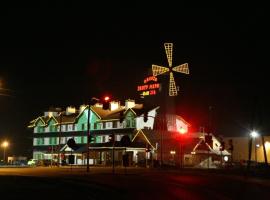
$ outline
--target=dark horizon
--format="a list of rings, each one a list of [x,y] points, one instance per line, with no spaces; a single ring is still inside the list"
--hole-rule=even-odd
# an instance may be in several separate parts
[[[129,98],[141,101],[137,92],[136,88],[148,74],[152,64],[168,66],[163,43],[170,42],[174,43],[173,58],[173,66],[189,63],[190,75],[175,74],[176,83],[180,86],[180,92],[175,101],[177,105],[177,113],[186,119],[192,126],[193,130],[198,130],[200,126],[207,126],[209,122],[209,106],[213,106],[212,117],[213,133],[226,136],[233,135],[246,135],[252,126],[265,134],[269,134],[269,119],[267,115],[270,110],[269,102],[270,96],[267,92],[267,49],[269,42],[265,25],[267,21],[267,10],[262,8],[242,10],[235,9],[225,10],[210,8],[187,8],[178,12],[171,12],[168,20],[161,12],[149,13],[147,9],[139,13],[135,10],[125,9],[118,12],[107,11],[105,15],[97,15],[98,11],[90,13],[85,10],[65,9],[41,9],[8,9],[1,14],[1,22],[2,26],[0,52],[0,78],[4,88],[11,89],[7,93],[13,96],[0,96],[1,108],[0,141],[6,137],[12,144],[11,151],[15,154],[22,152],[28,154],[31,149],[32,141],[32,130],[27,130],[27,126],[30,121],[40,115],[51,106],[64,108],[69,105],[78,106],[86,103],[92,96],[101,97],[106,94],[110,94],[113,98],[122,100]],[[165,76],[162,81],[168,81]]]

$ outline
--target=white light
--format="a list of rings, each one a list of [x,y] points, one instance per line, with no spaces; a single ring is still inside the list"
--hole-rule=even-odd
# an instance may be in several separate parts
[[[224,156],[224,160],[226,163],[229,159],[228,156]]]
[[[260,144],[256,144],[256,147],[259,148],[260,146]]]
[[[188,132],[187,131],[185,128],[181,127],[180,128],[179,130],[180,134],[184,134]]]
[[[174,151],[170,151],[170,154],[174,155],[176,152]]]
[[[270,142],[266,141],[265,144],[265,148],[270,148]]]
[[[252,131],[250,134],[251,137],[256,138],[258,135],[259,134],[255,131]]]

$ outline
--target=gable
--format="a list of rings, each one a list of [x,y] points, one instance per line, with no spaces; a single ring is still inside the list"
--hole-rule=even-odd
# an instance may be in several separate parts
[[[46,124],[42,118],[40,116],[35,122],[35,126],[45,126]]]
[[[57,124],[57,120],[53,117],[52,117],[48,120],[47,125],[49,126],[56,125]]]
[[[136,116],[135,112],[133,111],[131,110],[133,109],[128,109],[124,114],[125,118],[135,118]]]
[[[155,149],[154,144],[153,146],[149,139],[143,132],[141,129],[135,134],[135,135],[132,140],[132,142],[143,142],[148,144],[154,149]]]
[[[84,109],[77,118],[76,120],[78,124],[80,124],[87,123],[88,121],[88,106],[87,109]],[[92,111],[92,109],[89,111],[91,112],[90,115],[90,123],[93,123],[100,119],[95,112]]]

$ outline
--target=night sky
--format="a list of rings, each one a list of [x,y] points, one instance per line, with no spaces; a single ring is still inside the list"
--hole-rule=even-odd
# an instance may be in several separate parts
[[[196,131],[201,126],[208,126],[209,118],[209,105],[212,109],[212,124],[214,134],[227,136],[232,135],[245,135],[252,126],[266,135],[270,133],[269,106],[270,99],[267,69],[269,65],[268,57],[269,47],[268,15],[267,10],[262,8],[234,9],[168,7],[145,9],[140,6],[109,8],[90,6],[83,9],[73,8],[48,8],[44,8],[26,9],[11,8],[1,11],[0,56],[0,73],[1,87],[9,90],[1,89],[0,104],[0,142],[5,138],[11,142],[10,153],[25,155],[31,154],[32,140],[32,130],[28,130],[27,126],[30,121],[40,115],[51,106],[64,107],[71,105],[78,107],[94,96],[99,97],[109,94],[115,99],[122,101],[129,98],[142,102],[136,90],[136,85],[141,84],[148,74],[152,64],[168,66],[163,43],[168,42],[174,43],[173,60],[173,66],[188,62],[190,67],[190,75],[175,74],[175,79],[181,90],[179,96],[175,98],[177,113],[186,119],[192,126],[192,130]]]

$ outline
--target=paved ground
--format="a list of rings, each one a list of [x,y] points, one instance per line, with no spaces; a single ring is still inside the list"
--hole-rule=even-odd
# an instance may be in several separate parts
[[[230,175],[225,175],[222,173],[197,170],[186,170],[182,171],[176,170],[154,170],[133,168],[129,168],[126,174],[124,169],[116,169],[116,174],[113,175],[111,168],[90,168],[90,173],[87,173],[85,169],[79,168],[61,168],[40,167],[36,168],[0,168],[0,187],[1,199],[16,199],[20,198],[33,199],[54,199],[58,198],[69,199],[75,199],[79,198],[90,199],[146,199],[150,200],[155,199],[232,199],[268,199],[270,194],[270,181],[261,179],[244,176]]]

